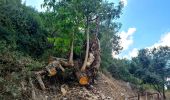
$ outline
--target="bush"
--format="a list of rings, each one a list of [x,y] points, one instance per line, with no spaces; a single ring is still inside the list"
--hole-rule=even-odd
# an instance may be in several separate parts
[[[168,84],[167,89],[170,90],[170,85],[169,86]]]
[[[21,85],[20,85],[22,81],[26,80],[30,74],[32,70],[37,70],[43,67],[44,62],[38,62],[37,60],[33,59],[30,57],[23,54],[24,53],[9,50],[6,48],[5,47],[6,51],[0,52],[0,90],[3,90],[0,93],[0,100],[6,100],[4,99],[11,100],[21,99],[23,98],[22,93]],[[2,43],[1,45],[0,43],[0,47],[3,47]]]

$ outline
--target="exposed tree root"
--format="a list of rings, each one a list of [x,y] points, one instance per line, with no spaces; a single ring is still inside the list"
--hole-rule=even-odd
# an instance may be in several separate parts
[[[72,70],[68,70],[73,72],[76,77],[80,85],[87,85],[91,83],[94,79],[96,76],[97,72],[99,69],[100,64],[101,60],[100,55],[100,44],[98,39],[96,35],[95,35],[93,39],[93,40],[90,41],[90,43],[87,61],[85,66],[84,64],[83,66],[85,67],[79,67],[82,66],[74,62],[79,62],[77,61],[72,62],[72,57],[73,55],[71,53],[71,58],[69,58],[69,60],[63,58],[51,57],[49,59],[49,63],[45,68],[45,69],[38,71],[35,72],[36,78],[42,90],[45,90],[46,88],[42,78],[44,75],[49,77],[59,77],[57,76],[58,74],[56,73],[61,73],[61,75],[67,74],[71,72],[65,71],[68,69],[74,69]]]

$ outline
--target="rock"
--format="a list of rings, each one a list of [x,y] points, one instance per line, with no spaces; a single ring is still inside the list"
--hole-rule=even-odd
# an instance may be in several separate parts
[[[68,100],[68,98],[64,97],[63,96],[62,100]]]
[[[63,88],[61,86],[61,91],[64,97],[66,95],[67,91]]]
[[[44,100],[48,100],[48,96],[46,95],[44,99]]]
[[[106,98],[104,94],[101,94],[101,96],[102,100],[104,100]]]
[[[62,95],[65,96],[68,90],[68,86],[66,85],[62,85],[61,88]]]
[[[98,100],[99,98],[99,96],[93,96],[93,100]]]
[[[112,98],[108,96],[107,99],[111,99]]]
[[[121,96],[124,96],[124,93],[121,93]]]

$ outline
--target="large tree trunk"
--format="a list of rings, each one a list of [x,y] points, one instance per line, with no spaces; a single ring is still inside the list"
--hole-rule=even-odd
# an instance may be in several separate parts
[[[96,20],[96,33],[94,35],[93,46],[92,44],[91,50],[93,53],[95,57],[95,60],[93,66],[96,70],[99,70],[100,65],[101,61],[100,52],[101,48],[100,50],[100,42],[98,38],[99,30],[99,18],[97,15]]]
[[[87,61],[89,53],[89,20],[87,16],[87,23],[86,34],[87,38],[86,36],[87,40],[86,45],[86,53],[83,65],[81,68],[81,71],[85,71],[87,63]]]
[[[95,47],[95,48],[94,52],[93,50],[95,58],[94,64],[95,63],[93,67],[98,70],[99,70],[100,65],[101,61],[100,52],[100,42],[98,38],[96,36],[95,39],[95,45],[94,43]]]

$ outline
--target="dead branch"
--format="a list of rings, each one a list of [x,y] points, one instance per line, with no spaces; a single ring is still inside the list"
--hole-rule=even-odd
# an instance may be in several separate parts
[[[35,100],[36,100],[36,96],[33,83],[32,84],[32,80],[33,79],[29,78],[29,82],[31,86],[32,99]]]
[[[38,81],[42,90],[45,90],[46,89],[41,77],[40,74],[36,74],[36,78]]]

